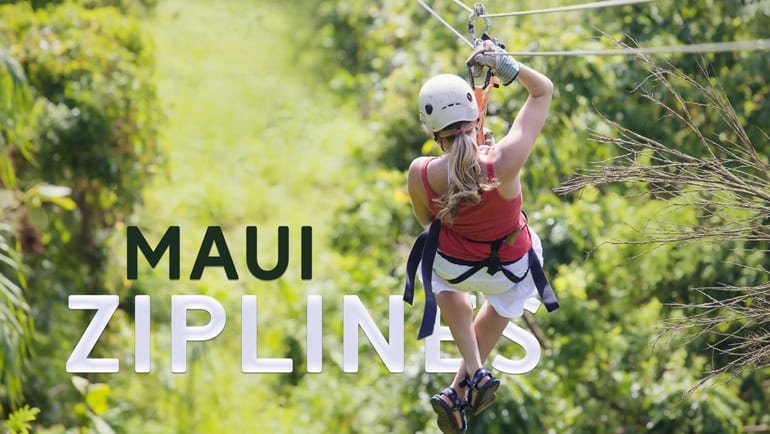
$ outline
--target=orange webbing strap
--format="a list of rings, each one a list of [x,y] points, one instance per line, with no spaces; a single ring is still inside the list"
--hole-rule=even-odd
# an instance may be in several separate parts
[[[474,89],[475,96],[479,110],[479,126],[477,134],[477,145],[484,145],[484,123],[487,111],[487,105],[492,88],[499,87],[500,82],[497,76],[493,76],[490,81],[488,86],[484,87],[476,85]]]

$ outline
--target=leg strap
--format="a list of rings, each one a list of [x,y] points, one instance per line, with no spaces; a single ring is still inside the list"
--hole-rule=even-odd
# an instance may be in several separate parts
[[[435,257],[438,247],[438,241],[441,225],[440,219],[434,220],[429,229],[421,234],[415,242],[409,255],[406,272],[406,282],[403,300],[410,304],[413,302],[415,277],[418,266],[421,262],[421,272],[426,303],[420,328],[418,335],[418,340],[429,336],[433,333],[437,314],[437,305],[432,289],[432,274]]]

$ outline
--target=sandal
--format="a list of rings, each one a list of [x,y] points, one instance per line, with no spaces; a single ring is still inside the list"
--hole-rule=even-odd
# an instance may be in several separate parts
[[[442,433],[447,434],[461,434],[465,432],[467,428],[467,421],[464,412],[467,402],[460,400],[454,388],[448,387],[440,393],[431,397],[431,404],[437,415],[437,424]],[[459,410],[461,418],[461,426],[458,426],[458,422],[454,412]],[[447,396],[453,404],[451,407],[441,396]]]
[[[491,406],[494,402],[496,398],[496,392],[501,382],[488,371],[482,367],[477,370],[471,380],[468,376],[461,384],[461,386],[469,386],[467,401],[467,406],[471,408],[475,417]],[[486,382],[479,386],[479,384],[484,378],[488,378]],[[477,394],[474,401],[474,390]]]

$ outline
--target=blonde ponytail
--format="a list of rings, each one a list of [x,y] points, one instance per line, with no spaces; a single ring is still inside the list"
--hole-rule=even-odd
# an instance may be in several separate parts
[[[471,134],[459,134],[455,135],[448,151],[449,166],[448,189],[439,200],[441,208],[437,216],[443,223],[451,223],[458,217],[460,206],[465,205],[475,205],[480,203],[482,192],[495,188],[495,185],[487,182],[482,182],[482,170],[478,157],[479,151]]]

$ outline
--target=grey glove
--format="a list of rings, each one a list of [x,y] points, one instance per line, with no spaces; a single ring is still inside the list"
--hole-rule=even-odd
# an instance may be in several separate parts
[[[478,66],[488,66],[501,81],[506,86],[513,82],[518,75],[520,70],[520,65],[511,55],[494,54],[503,52],[503,49],[499,47],[493,42],[489,40],[485,40],[474,49],[466,61],[467,66],[474,66],[474,75]]]

